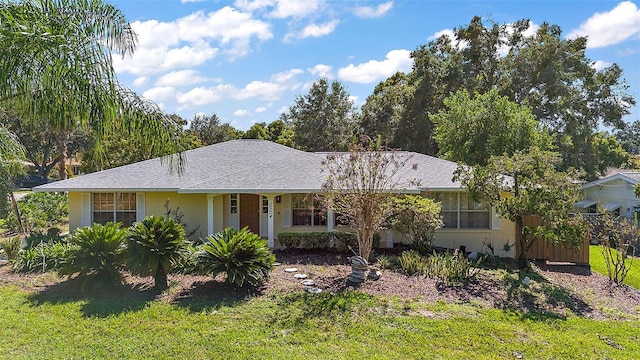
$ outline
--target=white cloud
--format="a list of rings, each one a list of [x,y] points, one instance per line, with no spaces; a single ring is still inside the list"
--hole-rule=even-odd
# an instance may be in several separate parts
[[[601,70],[612,65],[612,63],[601,60],[597,60],[590,66],[597,71]]]
[[[234,117],[235,116],[240,117],[252,115],[251,112],[245,109],[240,109],[233,112]]]
[[[226,95],[234,90],[230,85],[224,85],[222,84],[215,87],[197,87],[185,93],[178,93],[176,97],[178,103],[185,105],[202,105],[219,101]]]
[[[287,86],[284,84],[272,82],[252,81],[243,88],[236,91],[233,97],[238,100],[244,100],[250,98],[257,98],[265,100],[276,100],[287,90]]]
[[[338,77],[342,80],[358,83],[371,83],[388,77],[399,71],[406,72],[410,71],[412,66],[412,61],[409,50],[403,50],[392,50],[387,53],[386,59],[381,61],[373,60],[357,65],[351,64],[338,70]]]
[[[286,18],[290,17],[297,18],[302,18],[308,15],[316,13],[323,6],[324,2],[323,0],[278,0],[274,10],[270,14],[271,17],[278,18]]]
[[[138,35],[139,43],[133,56],[129,58],[114,57],[114,66],[118,72],[127,72],[138,75],[157,73],[183,67],[188,67],[200,65],[214,58],[221,53],[226,55],[231,60],[244,56],[250,52],[251,44],[256,41],[263,42],[273,37],[270,24],[261,20],[253,18],[251,13],[242,12],[228,6],[215,11],[207,13],[199,11],[170,22],[163,22],[155,20],[133,22],[132,26]]]
[[[319,37],[327,35],[334,31],[339,22],[338,20],[334,20],[329,22],[321,24],[309,24],[302,30],[298,36],[300,38],[315,37]]]
[[[300,69],[292,69],[290,70],[272,75],[271,78],[274,81],[280,83],[288,82],[292,81],[295,77],[296,76],[303,73],[304,71]]]
[[[156,101],[164,101],[176,99],[175,98],[176,93],[174,88],[170,86],[164,86],[160,87],[155,87],[147,90],[143,92],[143,97]]]
[[[133,81],[133,85],[137,87],[141,87],[145,85],[148,82],[149,78],[145,76],[142,76],[137,78]]]
[[[324,77],[328,79],[333,79],[332,68],[332,66],[323,64],[318,64],[311,68],[307,69],[311,74],[320,77]]]
[[[189,69],[190,70],[185,70],[175,71],[168,73],[160,77],[156,82],[156,86],[175,86],[175,87],[192,85],[198,83],[208,80],[205,78],[200,76],[198,71]]]
[[[581,24],[579,28],[572,31],[566,37],[572,39],[581,36],[588,36],[587,48],[595,48],[604,47],[620,43],[632,37],[640,35],[640,10],[632,1],[625,1],[620,3],[610,11],[606,12],[598,12]]]
[[[379,5],[376,7],[361,6],[354,9],[354,15],[358,17],[365,18],[375,18],[380,17],[387,13],[393,6],[393,1],[389,1]]]
[[[254,111],[254,113],[261,113],[266,111],[267,109],[267,107],[261,106],[259,107],[257,107]]]
[[[181,0],[181,3],[186,3],[197,2],[201,2],[205,0]]]
[[[250,12],[266,8],[271,7],[275,4],[275,0],[237,0],[233,3],[235,7],[241,10]]]

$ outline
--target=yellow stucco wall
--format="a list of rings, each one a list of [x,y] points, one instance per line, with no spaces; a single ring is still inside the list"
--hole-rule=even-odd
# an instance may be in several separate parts
[[[175,192],[146,192],[145,197],[145,216],[156,215],[164,216],[166,211],[164,207],[166,201],[169,200],[169,207],[174,210],[179,207],[180,212],[184,214],[182,221],[187,225],[186,229],[188,233],[200,226],[191,237],[191,240],[207,237],[208,228],[207,216],[208,210],[207,194],[179,194]],[[500,228],[496,230],[486,229],[479,230],[451,229],[440,229],[436,234],[434,242],[435,246],[455,249],[465,245],[467,251],[487,252],[489,250],[483,247],[483,242],[492,242],[498,255],[515,257],[515,245],[507,255],[501,251],[506,241],[510,244],[515,244],[515,223],[501,218]],[[281,195],[281,202],[274,202],[274,235],[276,240],[280,232],[298,232],[327,231],[327,226],[284,226],[283,221],[287,207],[288,195]],[[230,194],[214,196],[214,232],[220,231],[227,226],[237,224],[237,220],[231,219],[234,215],[230,213]],[[72,192],[69,195],[70,231],[82,226],[82,193]],[[266,230],[260,235],[267,237],[267,216],[261,213],[262,229]],[[394,243],[400,243],[404,240],[401,235],[394,233],[393,238]],[[381,246],[385,247],[387,243],[387,235],[384,231],[381,235]],[[279,246],[277,239],[274,245]]]
[[[75,192],[71,192],[68,194],[69,214],[69,224],[70,232],[72,232],[76,229],[82,227],[82,197],[81,193]]]

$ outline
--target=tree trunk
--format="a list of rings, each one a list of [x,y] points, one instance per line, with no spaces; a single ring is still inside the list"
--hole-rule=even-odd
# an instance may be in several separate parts
[[[523,233],[523,221],[522,216],[518,216],[516,220],[516,232],[517,240],[520,246],[520,252],[517,259],[518,265],[522,268],[528,267],[528,259],[527,252],[528,248],[525,237]]]
[[[167,275],[165,270],[161,264],[158,264],[158,266],[157,270],[155,274],[155,288],[161,290],[165,290],[168,286]]]
[[[68,174],[66,169],[66,165],[68,158],[68,132],[62,132],[60,140],[60,155],[58,160],[59,176],[59,180],[64,180],[68,178]]]
[[[13,191],[10,191],[9,193],[13,207],[14,212],[16,216],[21,234],[26,235],[26,232],[23,225],[19,209],[18,204],[15,198]]]

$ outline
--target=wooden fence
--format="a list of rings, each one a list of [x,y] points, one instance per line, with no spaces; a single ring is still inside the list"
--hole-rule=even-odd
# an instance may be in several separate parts
[[[567,248],[560,244],[554,246],[549,242],[542,239],[535,239],[533,244],[528,251],[528,258],[532,260],[546,260],[550,262],[568,263],[572,263],[580,265],[589,265],[589,238],[585,237],[580,247],[575,249]],[[540,217],[536,215],[528,215],[523,217],[523,225],[531,227],[540,225],[541,221]],[[520,247],[518,242],[516,242],[516,253],[520,254]],[[527,241],[530,241],[534,235],[527,235]]]

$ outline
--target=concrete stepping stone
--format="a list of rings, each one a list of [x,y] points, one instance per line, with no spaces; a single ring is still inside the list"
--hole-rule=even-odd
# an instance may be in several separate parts
[[[308,275],[307,274],[297,273],[299,274],[294,274],[294,278],[299,279],[304,279],[308,277]]]
[[[307,286],[312,286],[316,284],[314,280],[308,279],[304,280],[302,280],[301,283],[302,285]]]
[[[318,288],[311,288],[307,289],[308,292],[314,294],[318,294],[322,292],[322,289]]]
[[[291,268],[285,268],[284,271],[289,273],[293,273],[298,271],[298,269],[294,267],[289,267]]]

